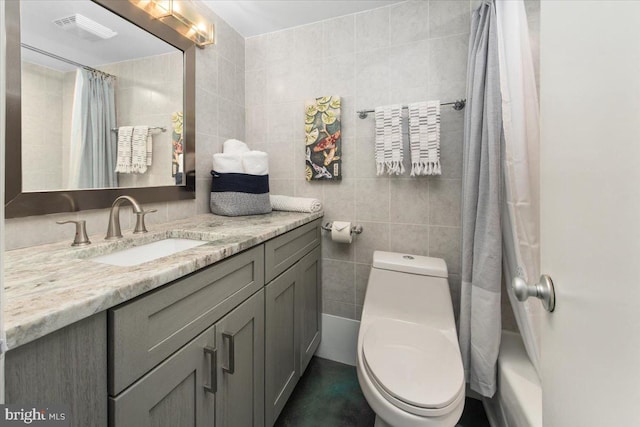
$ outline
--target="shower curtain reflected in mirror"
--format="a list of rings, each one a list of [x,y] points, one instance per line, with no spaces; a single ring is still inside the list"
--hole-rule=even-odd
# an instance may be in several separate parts
[[[69,189],[110,188],[118,186],[116,170],[116,133],[111,130],[116,127],[115,97],[114,92],[115,77],[102,72],[83,69],[77,69],[71,126]]]

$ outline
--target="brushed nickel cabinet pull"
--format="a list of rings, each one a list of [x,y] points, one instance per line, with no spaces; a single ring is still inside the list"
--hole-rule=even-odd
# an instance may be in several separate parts
[[[222,333],[223,340],[227,339],[229,343],[228,346],[229,350],[228,351],[228,367],[222,367],[223,370],[230,374],[234,374],[235,370],[235,334]]]
[[[208,393],[215,394],[217,391],[217,349],[213,348],[206,346],[208,347],[204,347],[204,351],[205,355],[210,355],[210,384],[208,387],[205,383],[204,387],[205,391],[210,392]]]

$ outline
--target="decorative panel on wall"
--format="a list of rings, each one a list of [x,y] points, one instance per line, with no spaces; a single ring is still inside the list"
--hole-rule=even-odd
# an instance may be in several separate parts
[[[317,180],[342,180],[341,161],[342,148],[340,115],[341,109],[341,101],[339,96],[326,96],[305,102],[306,170],[306,181]]]

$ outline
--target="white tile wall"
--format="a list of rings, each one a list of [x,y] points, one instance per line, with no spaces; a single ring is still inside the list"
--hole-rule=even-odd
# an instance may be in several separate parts
[[[346,220],[362,224],[365,230],[352,245],[336,244],[325,238],[323,253],[324,313],[356,319],[360,313],[373,250],[392,250],[444,257],[449,265],[453,295],[458,295],[460,263],[460,211],[463,113],[444,108],[442,115],[442,159],[444,171],[440,178],[376,177],[373,144],[374,121],[371,115],[365,120],[358,119],[355,111],[392,103],[405,103],[430,99],[453,100],[465,97],[466,62],[471,3],[467,0],[411,1],[247,39],[246,44],[246,74],[247,140],[252,146],[269,151],[270,157],[271,192],[276,193],[319,198],[324,202],[326,220]],[[303,108],[305,100],[324,95],[342,95],[343,178],[341,182],[306,182],[304,178],[304,145]],[[409,159],[405,158],[405,167],[409,168]]]

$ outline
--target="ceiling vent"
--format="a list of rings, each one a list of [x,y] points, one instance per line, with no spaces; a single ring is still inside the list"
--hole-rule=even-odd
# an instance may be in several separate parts
[[[84,16],[78,13],[55,20],[52,22],[61,28],[72,33],[85,40],[94,41],[106,39],[109,39],[117,35],[118,33]]]

